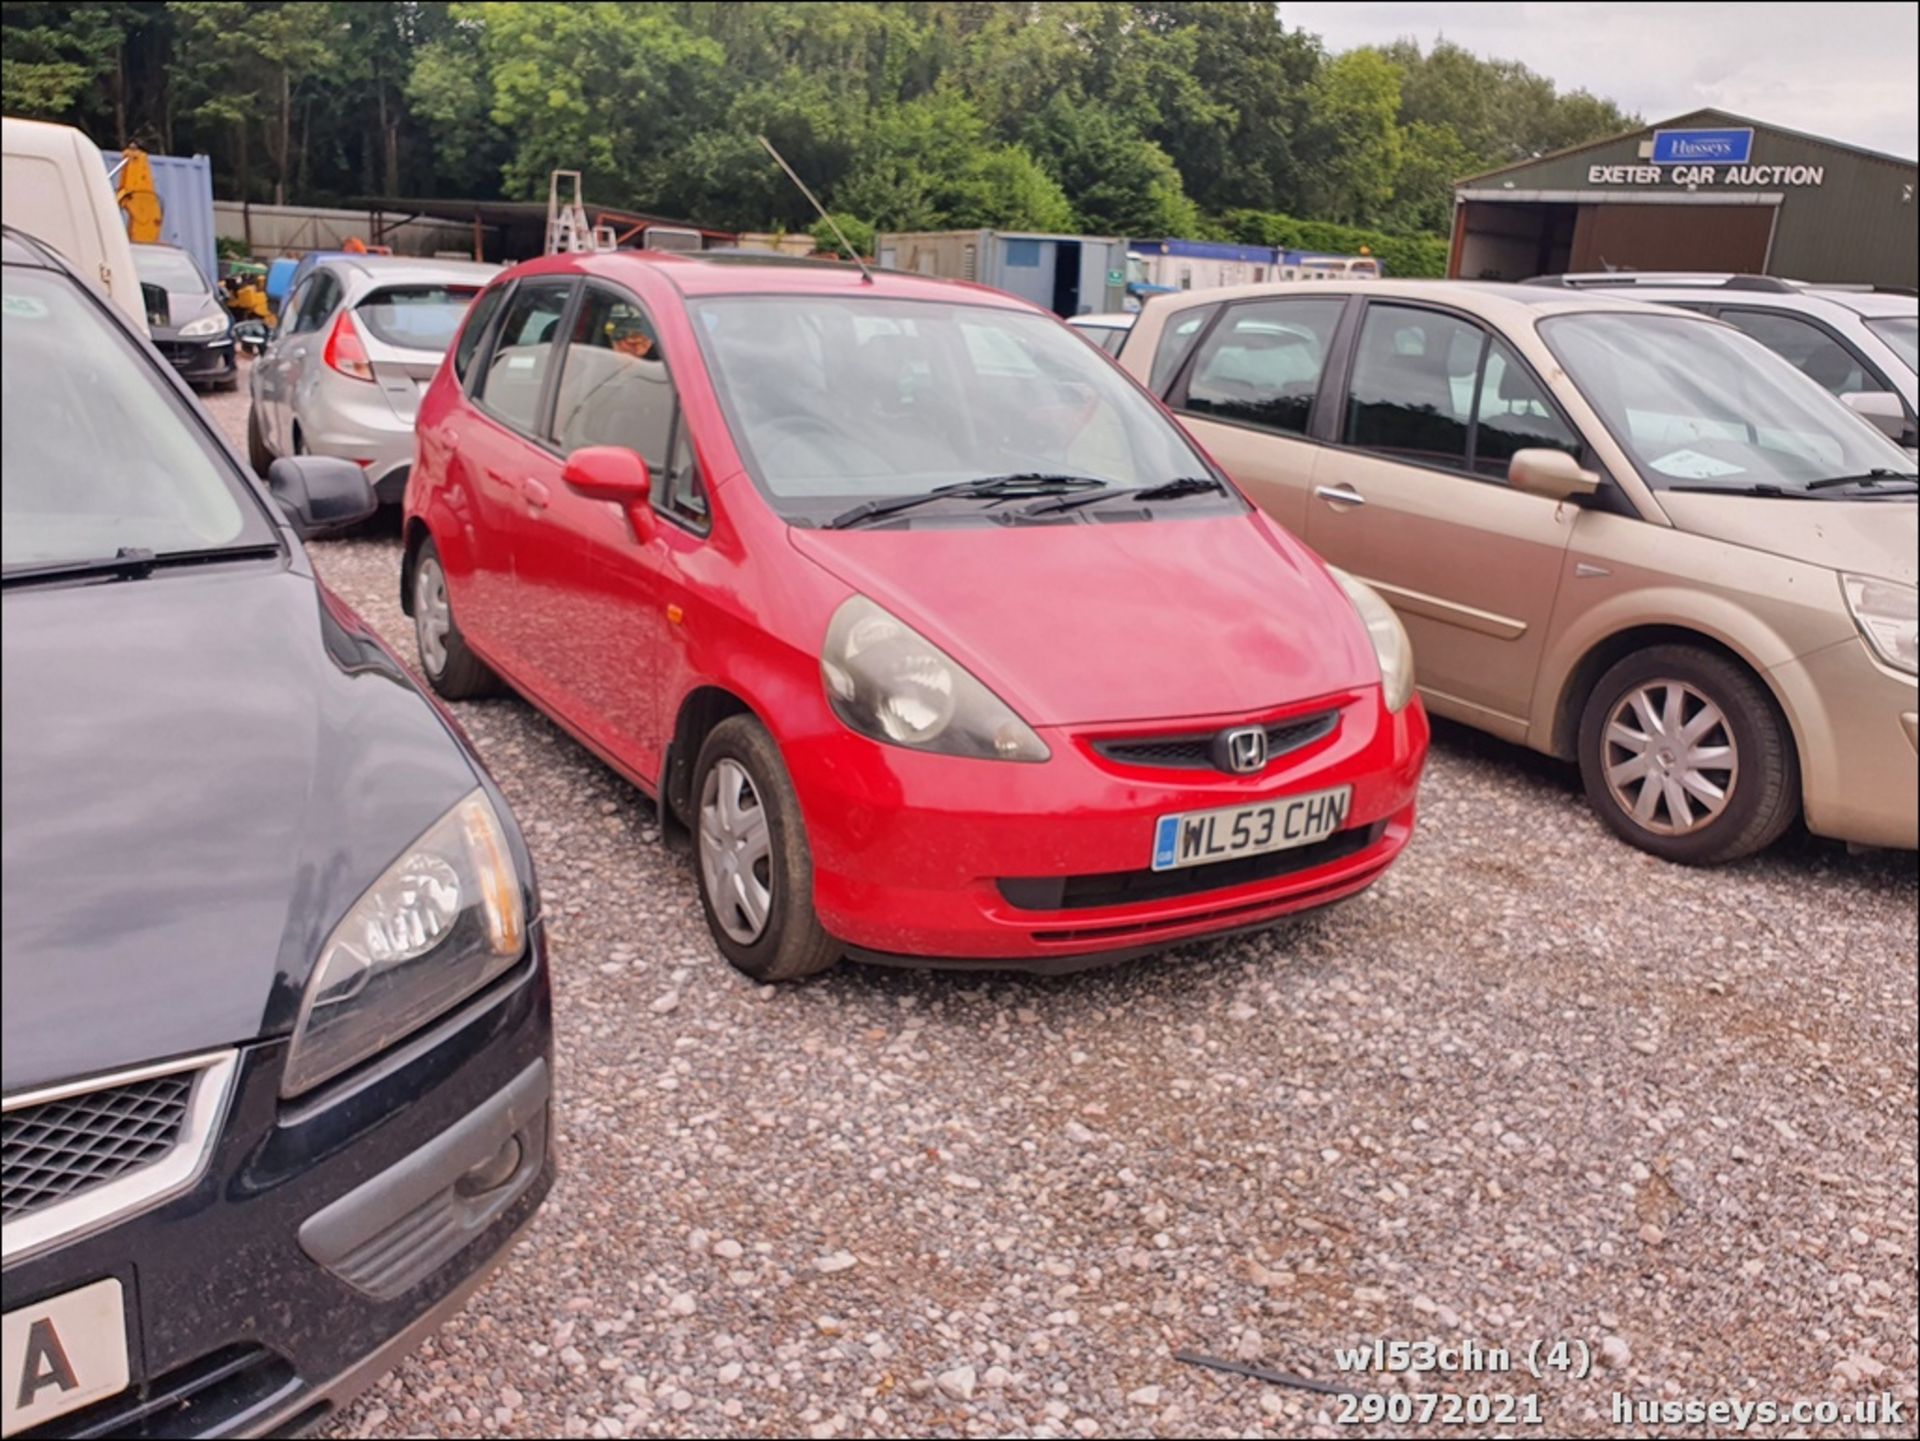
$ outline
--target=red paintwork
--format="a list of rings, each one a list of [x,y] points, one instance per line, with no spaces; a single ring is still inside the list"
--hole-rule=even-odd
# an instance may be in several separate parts
[[[1370,644],[1351,606],[1312,553],[1260,514],[1147,523],[1013,528],[824,531],[789,528],[747,477],[703,368],[682,296],[726,292],[870,293],[852,271],[711,264],[666,254],[621,253],[530,261],[509,275],[586,273],[636,293],[654,317],[710,498],[711,531],[702,538],[664,520],[640,535],[619,504],[586,499],[562,484],[559,456],[512,433],[467,401],[445,364],[422,400],[406,512],[434,535],[466,640],[533,702],[655,796],[681,706],[699,688],[721,688],[745,702],[777,738],[806,818],[821,923],[849,946],[882,953],[986,961],[1132,950],[1245,926],[1350,894],[1375,880],[1410,838],[1428,731],[1421,703],[1387,714]],[[1000,898],[993,879],[1146,869],[1156,816],[1345,784],[1354,785],[1351,823],[1388,822],[1381,840],[1353,856],[1272,880],[1142,905],[1052,912],[1018,911]],[[818,655],[832,611],[856,590],[894,612],[967,667],[1036,729],[1053,756],[1042,765],[953,758],[876,743],[845,728],[825,702]],[[1344,711],[1338,731],[1253,777],[1120,766],[1093,753],[1092,737],[1208,729],[1336,705]],[[979,287],[883,274],[877,293],[1031,310],[1022,300]]]

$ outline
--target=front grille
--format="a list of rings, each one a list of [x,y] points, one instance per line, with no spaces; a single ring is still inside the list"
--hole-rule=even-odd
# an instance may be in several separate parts
[[[1052,911],[1128,905],[1181,897],[1272,879],[1356,854],[1374,843],[1384,831],[1385,821],[1343,831],[1311,845],[1167,871],[1141,870],[1045,878],[1001,878],[996,885],[1008,904],[1025,910]]]
[[[1176,769],[1215,769],[1213,750],[1218,732],[1209,732],[1093,741],[1093,749],[1106,759],[1142,767]],[[1292,717],[1266,727],[1268,762],[1332,733],[1338,723],[1339,712],[1334,710],[1303,717]]]
[[[23,1107],[5,1113],[0,1213],[9,1222],[104,1184],[164,1157],[180,1139],[197,1073],[186,1070]]]

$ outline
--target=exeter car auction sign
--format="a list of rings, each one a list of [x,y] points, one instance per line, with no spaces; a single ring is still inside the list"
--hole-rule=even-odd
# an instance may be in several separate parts
[[[1650,145],[1642,145],[1645,163],[1589,166],[1588,184],[1605,184],[1701,186],[1818,186],[1823,183],[1825,167],[1804,165],[1758,165],[1750,163],[1754,133],[1750,128],[1720,129],[1656,130]]]

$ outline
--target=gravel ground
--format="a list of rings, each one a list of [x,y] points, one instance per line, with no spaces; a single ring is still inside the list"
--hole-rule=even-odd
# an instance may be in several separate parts
[[[721,962],[705,934],[683,840],[662,834],[653,805],[519,700],[455,706],[528,831],[552,922],[562,1176],[536,1226],[495,1280],[424,1349],[333,1423],[334,1436],[1346,1434],[1337,1399],[1180,1364],[1183,1348],[1326,1379],[1337,1347],[1428,1336],[1524,1351],[1534,1340],[1584,1342],[1598,1363],[1592,1376],[1365,1377],[1373,1391],[1511,1392],[1540,1399],[1544,1434],[1616,1433],[1610,1400],[1905,1399],[1904,1423],[1803,1429],[1799,1434],[1912,1434],[1916,1386],[1916,872],[1911,854],[1861,854],[1803,837],[1726,871],[1685,871],[1623,847],[1590,816],[1568,769],[1460,729],[1440,727],[1425,783],[1420,834],[1401,863],[1355,904],[1269,932],[1067,979],[973,978],[847,966],[801,987],[757,988]],[[313,547],[322,576],[411,659],[411,632],[396,603],[398,539],[386,530]],[[1414,1425],[1357,1428],[1375,1434],[1473,1434],[1490,1429]],[[239,440],[245,392],[210,404]]]

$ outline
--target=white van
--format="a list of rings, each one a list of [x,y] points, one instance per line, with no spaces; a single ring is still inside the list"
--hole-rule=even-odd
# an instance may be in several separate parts
[[[60,253],[84,279],[97,283],[106,296],[121,307],[142,334],[148,324],[128,236],[100,150],[81,131],[69,126],[10,117],[0,120],[0,146],[5,152],[0,188],[0,213],[6,224],[28,233]]]

